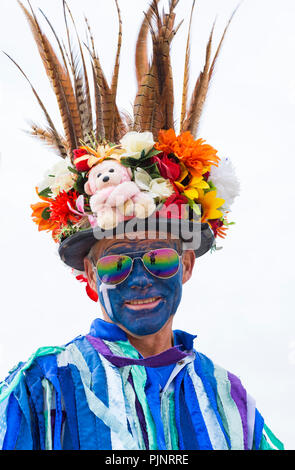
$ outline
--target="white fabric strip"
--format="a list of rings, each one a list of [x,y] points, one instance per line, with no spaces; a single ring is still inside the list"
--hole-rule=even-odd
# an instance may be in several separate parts
[[[231,444],[231,450],[244,450],[243,428],[242,425],[241,417],[235,402],[234,401],[231,396],[231,385],[227,375],[227,371],[219,366],[214,364],[214,375],[216,379],[217,383],[217,393],[222,405],[222,410],[218,410],[225,416],[222,417],[226,420]]]
[[[255,416],[256,404],[254,398],[252,398],[247,392],[247,417],[248,437],[248,449],[252,451],[253,445],[254,432],[255,422]]]
[[[105,371],[107,382],[109,405],[110,409],[116,410],[116,416],[119,421],[124,428],[128,429],[126,412],[125,401],[122,388],[122,381],[121,376],[117,368],[108,361],[100,354],[99,355],[100,359],[103,365]],[[112,449],[120,450],[124,450],[124,445],[116,431],[111,430]]]

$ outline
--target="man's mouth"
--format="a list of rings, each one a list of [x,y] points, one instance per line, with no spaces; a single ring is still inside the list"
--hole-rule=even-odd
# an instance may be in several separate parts
[[[159,297],[154,297],[142,299],[137,299],[125,301],[125,305],[130,309],[133,310],[152,309],[156,307],[160,302],[163,298],[158,296]]]

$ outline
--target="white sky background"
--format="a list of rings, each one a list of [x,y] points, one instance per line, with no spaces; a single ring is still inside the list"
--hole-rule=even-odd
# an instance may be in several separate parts
[[[242,186],[241,196],[233,206],[232,218],[236,223],[229,231],[222,250],[198,259],[192,280],[185,286],[183,300],[175,319],[175,327],[197,334],[196,347],[216,362],[240,377],[244,385],[257,402],[257,406],[271,429],[290,449],[295,449],[294,423],[295,355],[294,284],[294,173],[295,65],[295,0],[244,0],[232,24],[219,61],[203,118],[200,135],[219,150],[219,155],[229,157],[235,164]],[[1,82],[1,108],[0,118],[2,163],[0,188],[1,226],[1,292],[0,377],[4,378],[10,368],[21,360],[26,360],[39,346],[64,344],[78,335],[88,333],[91,321],[99,315],[97,307],[84,293],[84,289],[59,260],[50,234],[38,233],[37,227],[31,220],[30,204],[38,201],[34,188],[42,179],[43,173],[58,161],[58,157],[20,131],[26,127],[26,118],[41,122],[43,117],[27,84],[14,66],[3,54],[0,58]],[[32,80],[53,116],[57,119],[54,97],[46,77],[28,26],[15,0],[0,0],[0,47],[16,59]],[[103,0],[68,0],[83,33],[83,13],[87,15],[92,25],[102,63],[110,77],[115,55],[117,29],[114,2]],[[130,111],[135,91],[134,52],[135,39],[147,0],[120,0],[124,26],[124,42],[120,77],[119,102],[121,107]],[[191,77],[193,83],[204,61],[205,44],[214,20],[217,14],[216,39],[236,4],[236,0],[198,0],[193,26]],[[187,18],[173,43],[173,58],[177,104],[177,118],[179,114],[186,37],[191,1],[181,0],[178,7],[179,19]],[[33,5],[44,9],[58,31],[63,31],[62,0],[32,0]]]

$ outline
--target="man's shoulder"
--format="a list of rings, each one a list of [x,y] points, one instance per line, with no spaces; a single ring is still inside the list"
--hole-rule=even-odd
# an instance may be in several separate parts
[[[196,355],[194,363],[196,373],[204,379],[211,383],[211,384],[215,389],[230,386],[230,390],[239,390],[239,393],[244,393],[245,391],[244,387],[239,376],[225,368],[221,366],[204,354],[195,350],[195,355]]]
[[[79,351],[79,349],[84,349],[85,336],[80,335],[69,342],[61,346],[47,346],[38,348],[26,361],[20,362],[9,371],[7,376],[4,380],[0,381],[0,403],[4,401],[9,397],[11,393],[23,388],[27,386],[28,381],[32,382],[41,381],[46,378],[57,376],[60,368],[64,365],[71,363],[71,358],[75,351]]]

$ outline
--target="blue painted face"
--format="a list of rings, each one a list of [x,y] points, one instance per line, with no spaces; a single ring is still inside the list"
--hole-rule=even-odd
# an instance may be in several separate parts
[[[168,279],[161,279],[154,276],[147,271],[140,259],[135,259],[132,271],[126,280],[113,288],[101,283],[97,275],[97,285],[100,302],[111,320],[115,323],[122,326],[131,333],[135,335],[142,336],[153,334],[160,330],[166,323],[176,312],[182,297],[182,262],[176,275]],[[146,241],[118,242],[105,250],[100,257],[107,256],[113,254],[122,254],[127,253],[132,257],[137,257],[151,250],[158,248],[167,248],[167,241],[156,240],[151,243]],[[171,240],[168,246],[177,250],[177,243]],[[148,301],[143,305],[142,300]],[[134,256],[129,253],[136,253]]]

